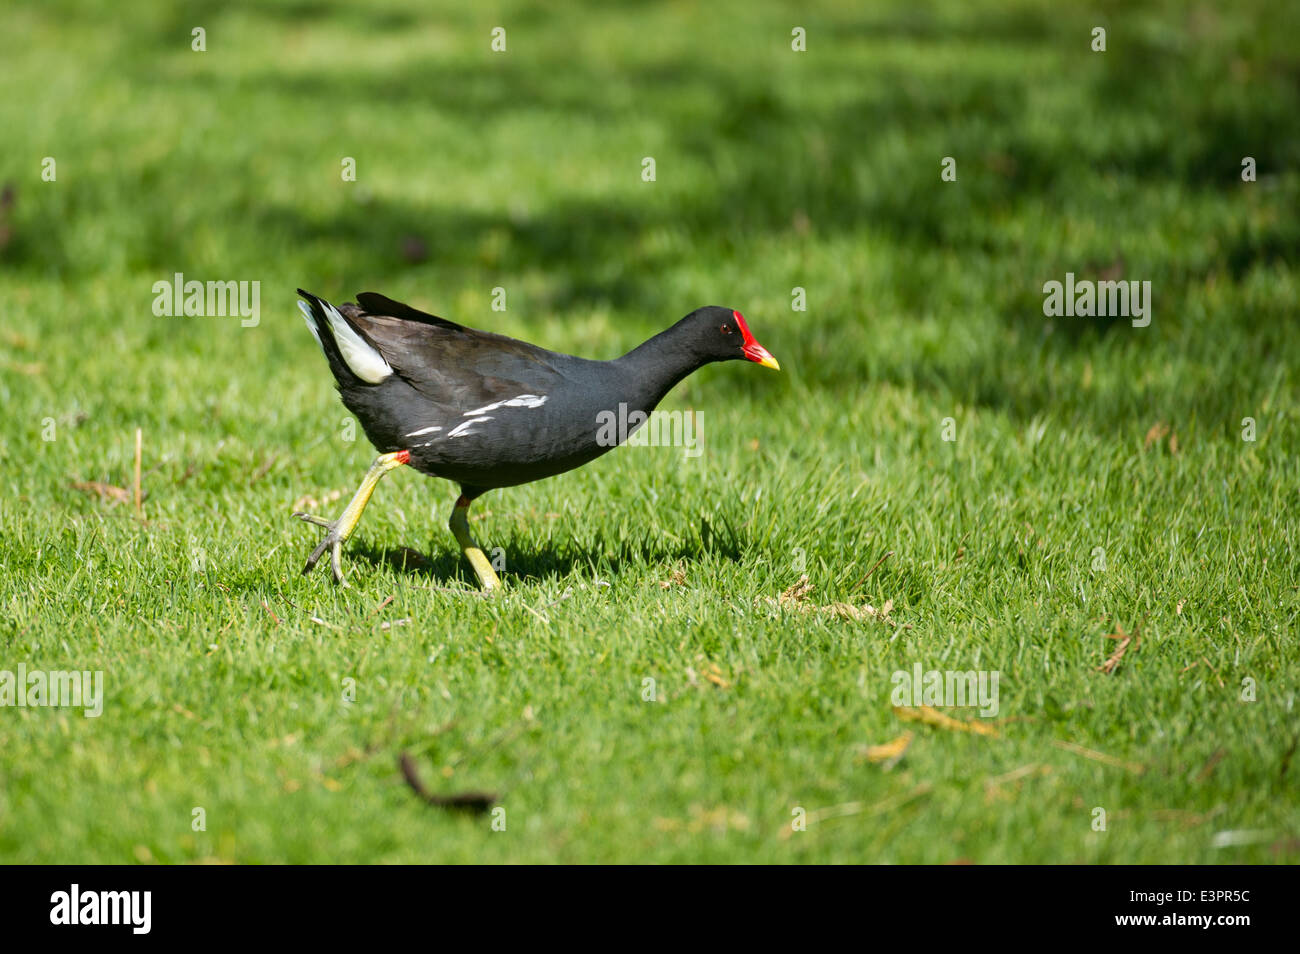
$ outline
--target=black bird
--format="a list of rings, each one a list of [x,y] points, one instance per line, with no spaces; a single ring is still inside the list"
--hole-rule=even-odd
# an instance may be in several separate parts
[[[353,532],[381,476],[406,463],[423,473],[457,482],[462,490],[448,524],[485,590],[500,586],[492,565],[470,536],[467,518],[470,502],[489,490],[534,481],[581,466],[613,448],[636,429],[624,426],[618,434],[608,425],[613,414],[629,424],[640,424],[679,381],[707,363],[742,358],[779,370],[777,360],[755,340],[740,312],[717,306],[702,307],[622,357],[608,361],[591,360],[554,352],[498,334],[468,328],[374,293],[358,294],[358,304],[334,305],[299,288],[299,308],[325,354],[343,400],[379,453],[350,503],[335,522],[300,512],[295,515],[328,531],[302,570],[307,574],[329,549],[334,578],[342,584],[341,546]]]

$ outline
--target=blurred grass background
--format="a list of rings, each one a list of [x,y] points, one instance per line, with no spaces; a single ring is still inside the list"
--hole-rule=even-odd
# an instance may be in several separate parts
[[[13,188],[0,218],[0,667],[105,668],[110,692],[104,717],[14,708],[0,711],[0,858],[21,861],[226,860],[1293,861],[1300,849],[1296,795],[1296,326],[1300,135],[1300,9],[1285,3],[940,3],[686,4],[447,5],[293,1],[262,4],[13,3],[3,13],[0,180]],[[566,477],[485,497],[475,533],[507,554],[511,593],[492,604],[456,591],[470,581],[444,525],[453,489],[403,473],[387,479],[345,557],[353,590],[296,573],[314,539],[287,517],[300,497],[350,491],[368,462],[292,301],[297,285],[338,300],[371,289],[466,323],[591,357],[617,356],[702,303],[738,307],[783,365],[779,376],[729,364],[691,377],[668,403],[703,411],[705,457],[626,449]],[[1003,671],[1000,739],[923,730],[890,773],[861,754],[907,730],[888,707],[890,672],[916,663]],[[1152,325],[1042,317],[1042,287],[1066,274],[1152,281]],[[152,284],[178,271],[192,279],[261,281],[261,320],[154,317]],[[433,784],[504,791],[508,834],[416,804],[394,769],[398,750],[414,750]],[[767,604],[805,573],[817,588],[804,603],[893,604],[893,626]],[[146,522],[71,483],[129,484],[135,427],[145,432]],[[1143,637],[1114,675],[1096,673],[1117,625]],[[792,808],[860,807],[785,839]],[[655,678],[663,704],[642,702],[643,679]],[[358,680],[358,702],[341,704],[341,679]],[[191,807],[207,807],[208,831],[191,831]],[[958,181],[940,182],[942,157],[956,158]],[[1113,818],[1109,832],[1090,829],[1095,806]],[[356,158],[357,182],[340,180],[342,157]],[[1256,159],[1258,182],[1241,181],[1242,157]],[[807,52],[790,50],[792,27],[807,30]],[[1240,701],[1242,679],[1258,682],[1258,702]],[[791,311],[793,287],[806,288],[808,311]],[[507,289],[508,311],[489,308],[495,286]],[[1090,50],[1095,26],[1107,29],[1107,52]]]

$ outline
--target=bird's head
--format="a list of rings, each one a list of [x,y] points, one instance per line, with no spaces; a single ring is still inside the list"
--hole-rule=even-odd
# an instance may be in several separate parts
[[[697,310],[687,317],[682,324],[689,324],[693,344],[701,356],[710,361],[743,359],[755,362],[764,367],[779,370],[779,364],[772,354],[755,339],[741,313],[733,309],[717,306],[707,306]]]

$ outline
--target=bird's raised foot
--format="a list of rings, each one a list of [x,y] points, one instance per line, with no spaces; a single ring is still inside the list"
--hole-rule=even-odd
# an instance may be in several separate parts
[[[327,530],[326,536],[311,554],[302,572],[306,574],[311,571],[327,549],[331,552],[331,564],[334,578],[337,583],[346,586],[341,567],[341,547],[358,525],[363,512],[380,479],[390,470],[404,465],[409,462],[410,456],[407,450],[381,454],[375,459],[354,496],[337,520],[331,521],[303,512],[295,512],[294,516]]]

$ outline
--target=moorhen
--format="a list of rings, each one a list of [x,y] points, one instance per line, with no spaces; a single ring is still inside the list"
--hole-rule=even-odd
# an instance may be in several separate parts
[[[343,584],[340,554],[383,474],[407,463],[422,473],[458,482],[461,491],[448,524],[486,591],[501,585],[492,565],[470,535],[467,518],[470,503],[488,490],[525,483],[569,471],[598,457],[629,435],[612,440],[598,422],[625,404],[626,421],[642,421],[680,380],[707,363],[742,358],[778,370],[777,360],[755,340],[739,311],[715,306],[700,308],[622,357],[608,361],[591,360],[554,352],[498,334],[470,329],[374,293],[358,294],[358,303],[336,306],[299,288],[300,309],[328,361],[344,403],[380,453],[341,516],[333,522],[300,511],[294,515],[328,531],[306,562],[305,575],[329,549],[334,579]]]

